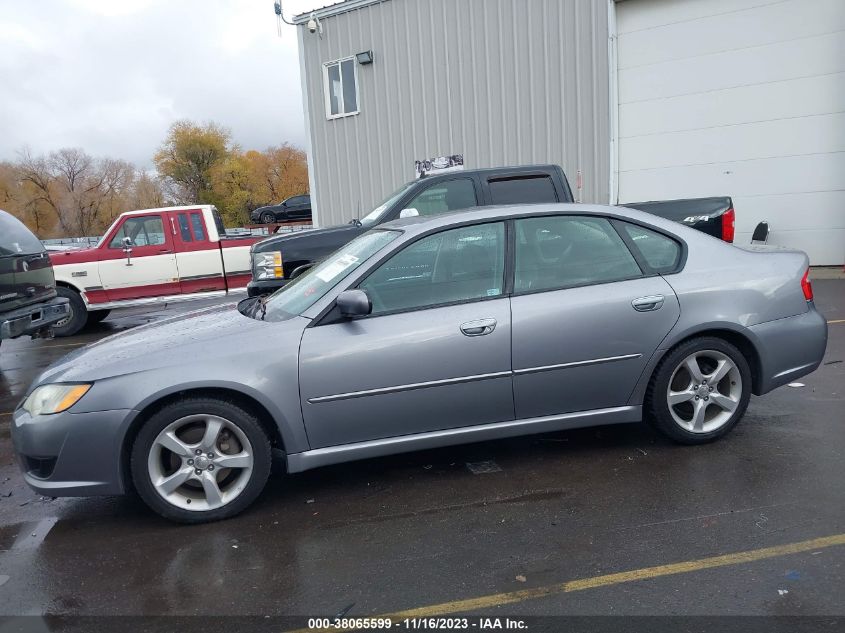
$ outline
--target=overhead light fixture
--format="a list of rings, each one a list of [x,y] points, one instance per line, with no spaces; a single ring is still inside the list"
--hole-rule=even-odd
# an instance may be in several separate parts
[[[356,59],[360,65],[367,65],[373,63],[373,53],[370,49],[369,51],[360,52],[356,54]]]

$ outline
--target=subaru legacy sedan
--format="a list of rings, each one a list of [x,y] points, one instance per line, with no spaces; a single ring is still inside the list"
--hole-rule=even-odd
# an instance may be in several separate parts
[[[814,307],[806,254],[788,250],[745,250],[657,216],[618,207],[556,204],[489,208],[389,222],[363,234],[270,297],[207,309],[113,335],[63,358],[38,377],[13,415],[12,435],[28,485],[50,496],[112,495],[134,489],[153,510],[175,521],[195,523],[231,517],[253,503],[267,482],[273,449],[283,452],[288,473],[341,462],[427,448],[596,425],[647,421],[678,443],[701,444],[725,436],[742,418],[752,393],[760,395],[815,370],[824,356],[828,325]]]

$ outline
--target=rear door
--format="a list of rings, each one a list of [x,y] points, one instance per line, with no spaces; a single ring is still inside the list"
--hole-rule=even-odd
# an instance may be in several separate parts
[[[175,230],[164,213],[126,216],[108,238],[108,242],[100,250],[100,279],[109,301],[116,301],[176,294],[180,293],[180,287],[174,249],[174,234]],[[131,241],[131,252],[128,257],[124,249],[123,240],[127,236]]]
[[[185,294],[225,290],[226,286],[223,269],[221,252],[217,242],[212,242],[206,229],[201,209],[170,212],[176,231],[174,238],[176,261],[181,293]]]
[[[370,295],[374,307],[369,317],[306,328],[300,345],[300,384],[302,408],[309,440],[313,448],[512,420],[510,303],[504,291],[505,226],[500,222],[446,230],[414,242],[382,264],[358,285]]]
[[[302,219],[310,217],[311,214],[309,198],[308,196],[295,196],[286,202],[288,217],[295,219]]]
[[[625,405],[639,377],[652,354],[679,318],[679,303],[670,285],[651,269],[640,265],[610,220],[601,217],[560,215],[515,220],[515,273],[512,305],[514,395],[517,418],[535,417]],[[680,245],[665,237],[668,243],[661,256],[670,260],[665,270],[669,271],[680,259]]]

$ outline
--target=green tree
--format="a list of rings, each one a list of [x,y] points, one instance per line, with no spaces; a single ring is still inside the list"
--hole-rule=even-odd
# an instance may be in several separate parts
[[[228,130],[212,122],[201,125],[185,120],[175,122],[170,128],[167,137],[154,157],[154,162],[170,197],[175,201],[183,204],[212,203],[214,196],[212,188],[214,168],[227,159],[236,148],[231,146],[231,134]]]

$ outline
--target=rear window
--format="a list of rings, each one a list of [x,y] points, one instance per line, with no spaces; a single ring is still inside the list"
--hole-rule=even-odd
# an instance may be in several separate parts
[[[45,248],[35,235],[21,222],[16,218],[10,214],[0,211],[0,256],[7,256],[38,253],[43,252]]]
[[[681,247],[676,241],[660,233],[635,225],[624,223],[624,229],[643,258],[653,271],[659,273],[667,273],[672,272],[677,268],[681,255]]]
[[[552,203],[558,200],[551,177],[547,176],[534,176],[532,177],[525,177],[491,180],[489,185],[493,205],[533,203]]]

